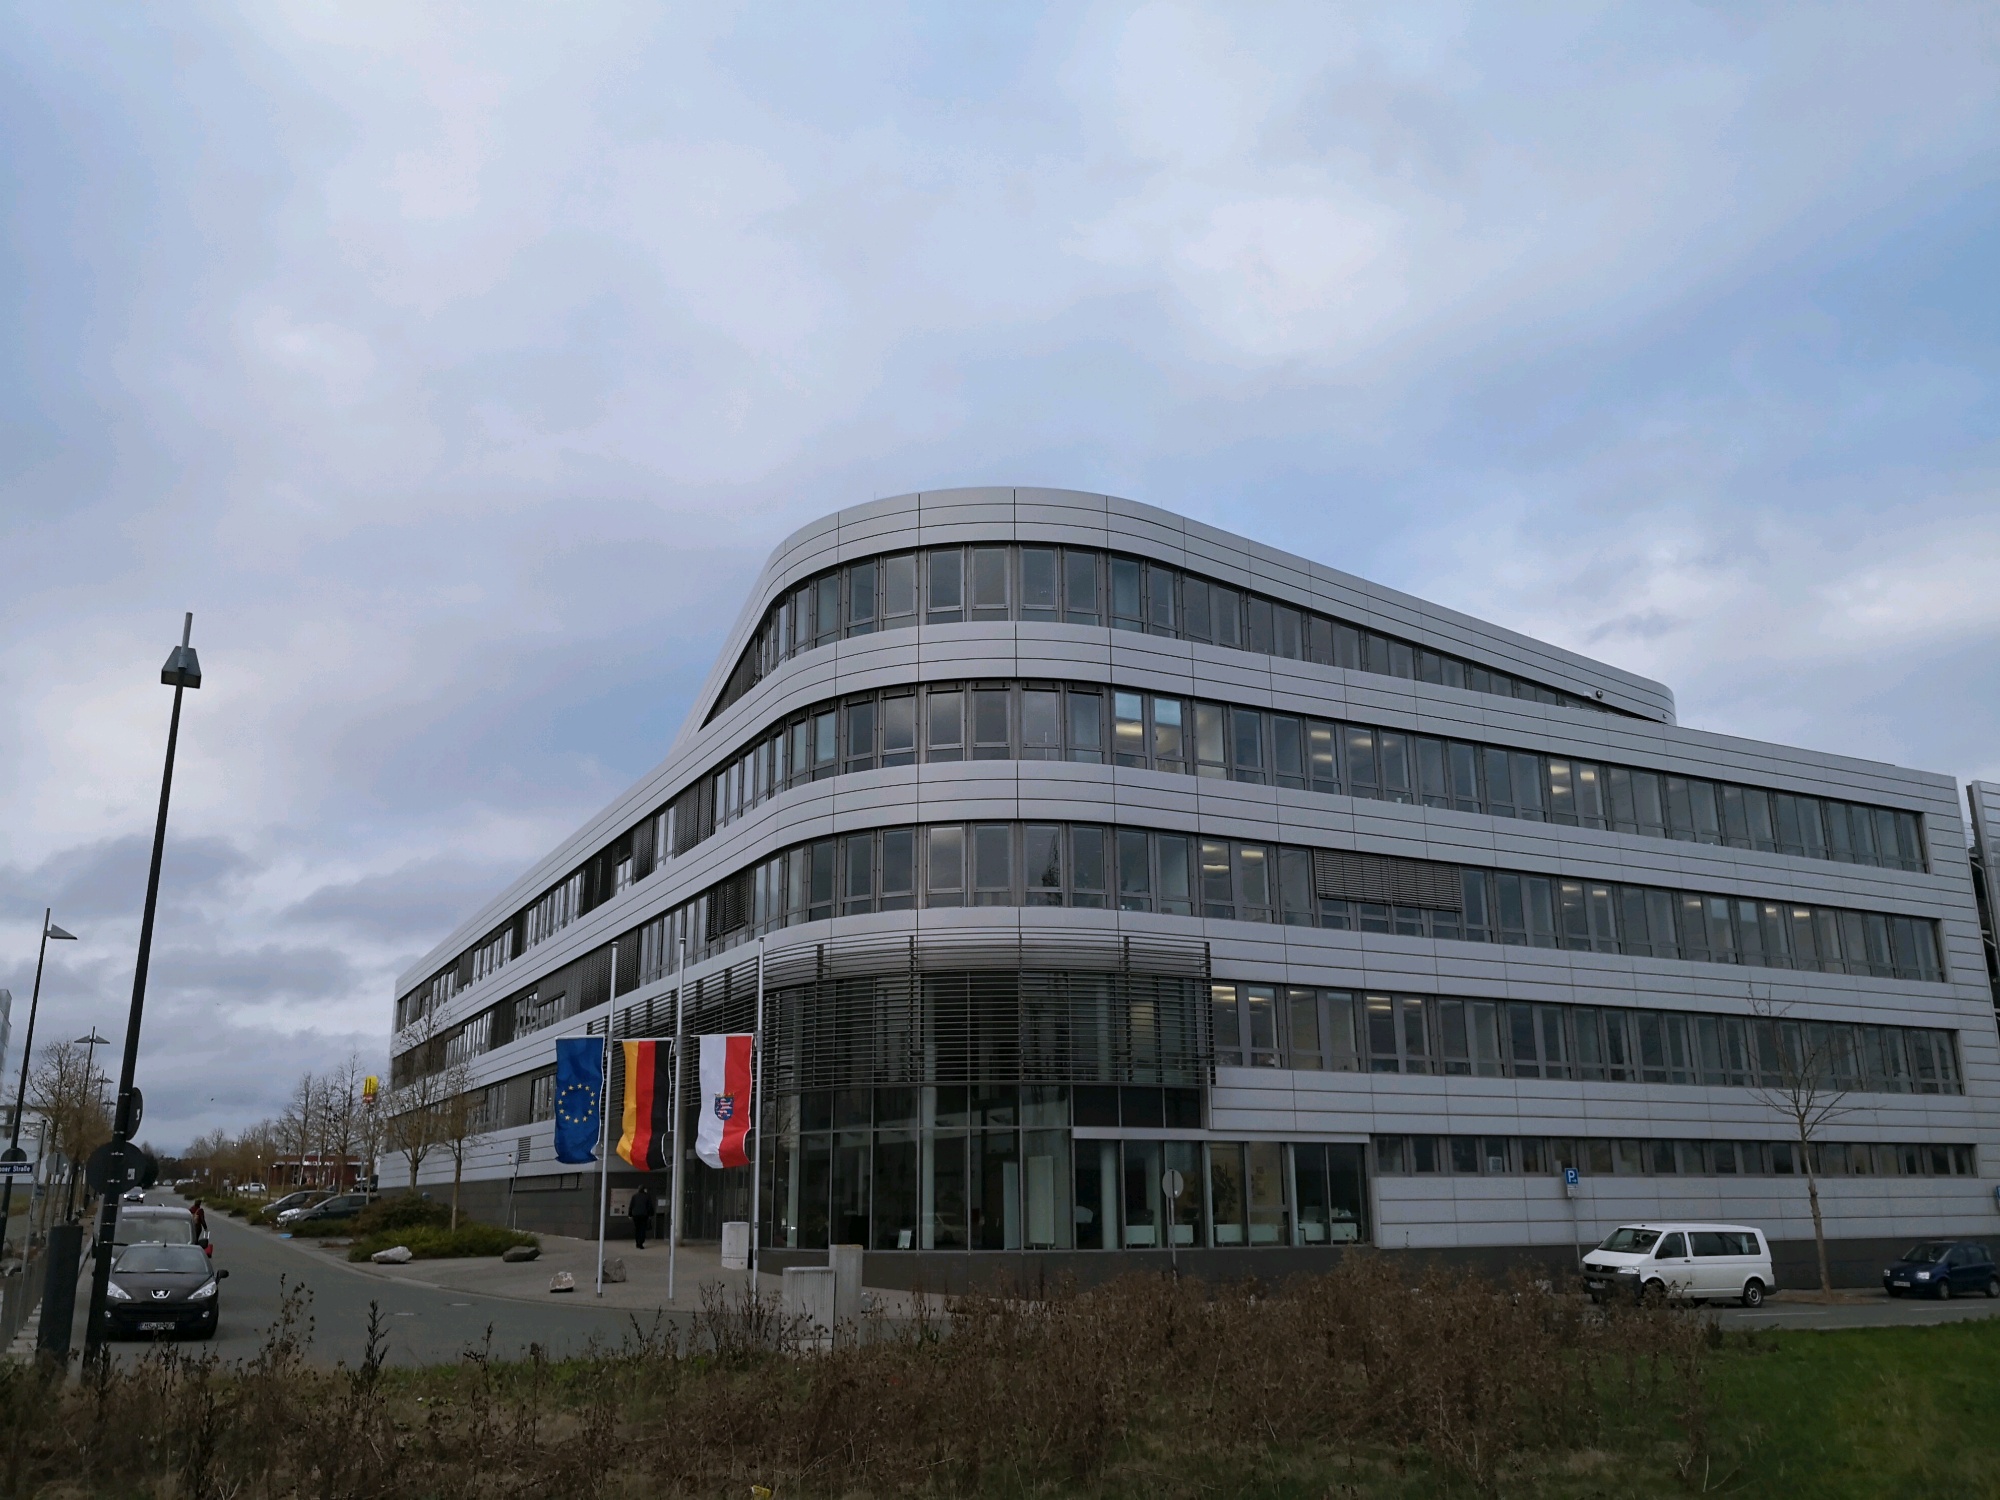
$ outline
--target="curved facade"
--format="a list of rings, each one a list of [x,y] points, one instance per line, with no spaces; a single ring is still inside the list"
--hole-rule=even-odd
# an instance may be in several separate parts
[[[1217,1271],[1277,1270],[1355,1242],[1464,1254],[1558,1258],[1633,1215],[1751,1219],[1782,1245],[1811,1239],[1800,1147],[1771,1097],[1791,1057],[1820,1057],[1846,1108],[1813,1145],[1830,1231],[1856,1267],[1873,1267],[1883,1241],[1984,1226],[1996,1033],[1964,827],[1951,778],[1683,729],[1662,685],[1149,507],[1075,492],[980,488],[905,496],[843,511],[790,536],[771,557],[666,761],[403,976],[390,1081],[469,1079],[484,1113],[466,1168],[483,1212],[539,1228],[591,1231],[596,1184],[550,1159],[553,1036],[669,1034],[679,998],[691,1032],[750,1027],[762,954],[766,1033],[761,1224],[774,1259],[855,1241],[879,1252],[870,1277],[940,1285],[1024,1258],[1093,1272],[1177,1246]],[[695,1166],[687,1174],[691,1234],[749,1214],[749,1183]]]

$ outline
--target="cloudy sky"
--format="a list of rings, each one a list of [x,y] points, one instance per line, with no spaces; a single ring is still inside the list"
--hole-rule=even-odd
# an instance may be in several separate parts
[[[0,978],[24,1013],[42,905],[83,939],[54,951],[42,1035],[122,1034],[168,700],[156,673],[190,608],[208,683],[188,704],[144,1051],[150,1136],[165,1144],[272,1111],[300,1068],[382,1051],[394,971],[662,754],[767,548],[814,514],[880,494],[974,482],[1109,490],[1210,520],[1669,681],[1690,724],[2000,779],[2000,277],[2000,47],[1990,6],[1394,6],[1380,23],[1326,5],[738,6],[702,5],[11,5],[0,38]]]

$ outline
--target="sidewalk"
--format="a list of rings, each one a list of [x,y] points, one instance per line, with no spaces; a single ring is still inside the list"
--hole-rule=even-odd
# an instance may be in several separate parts
[[[668,1248],[658,1241],[637,1252],[628,1240],[606,1242],[605,1265],[622,1260],[628,1279],[622,1283],[607,1281],[601,1298],[595,1295],[597,1242],[542,1233],[538,1260],[510,1264],[493,1257],[445,1260],[416,1260],[403,1265],[346,1262],[346,1246],[313,1250],[311,1241],[291,1241],[309,1253],[335,1258],[350,1269],[385,1280],[446,1290],[543,1303],[578,1302],[600,1307],[691,1312],[701,1307],[705,1288],[719,1289],[733,1300],[749,1285],[749,1272],[722,1270],[718,1245],[682,1245],[677,1252],[674,1300],[667,1301]],[[871,1289],[864,1293],[865,1301],[892,1317],[912,1315],[915,1306],[908,1293]],[[757,1276],[759,1295],[775,1300],[782,1295],[782,1277],[762,1272]],[[568,1271],[576,1280],[573,1293],[550,1293],[551,1278],[559,1271]]]

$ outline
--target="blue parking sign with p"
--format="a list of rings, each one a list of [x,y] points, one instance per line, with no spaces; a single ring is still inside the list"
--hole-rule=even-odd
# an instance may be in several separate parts
[[[1575,1166],[1564,1167],[1564,1182],[1567,1187],[1575,1187],[1579,1184],[1580,1178],[1579,1170]]]

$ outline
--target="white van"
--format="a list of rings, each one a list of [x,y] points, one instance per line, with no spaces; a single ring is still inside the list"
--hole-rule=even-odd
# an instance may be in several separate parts
[[[1758,1307],[1775,1287],[1769,1244],[1760,1230],[1746,1226],[1699,1223],[1644,1223],[1620,1226],[1584,1259],[1582,1270],[1592,1299],[1600,1301],[1617,1294],[1640,1300],[1650,1296],[1680,1300],[1737,1300],[1747,1307]]]

